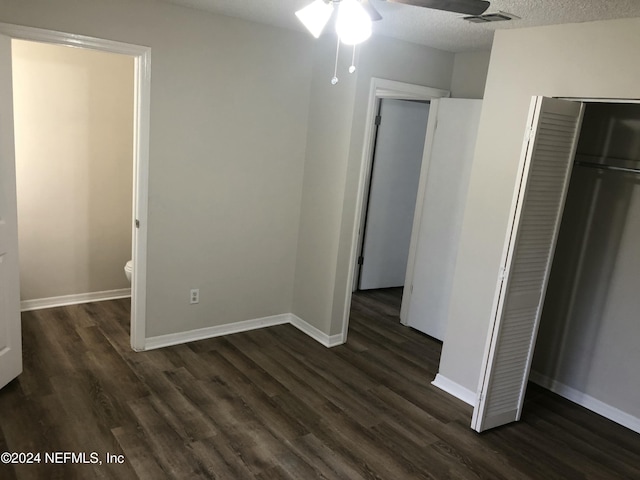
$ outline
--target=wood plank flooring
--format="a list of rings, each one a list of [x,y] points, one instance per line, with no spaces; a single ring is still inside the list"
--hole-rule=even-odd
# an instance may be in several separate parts
[[[285,325],[142,353],[133,352],[129,346],[129,304],[126,299],[23,313],[24,373],[0,392],[0,452],[73,452],[96,453],[103,464],[45,463],[26,465],[0,465],[0,479],[164,479],[510,479],[640,479],[640,436],[545,390],[530,386],[523,421],[479,435],[469,429],[472,408],[429,384],[437,372],[441,344],[398,323],[400,290],[392,289],[354,295],[348,343],[328,350],[291,326]],[[106,453],[124,456],[124,464],[106,463]]]

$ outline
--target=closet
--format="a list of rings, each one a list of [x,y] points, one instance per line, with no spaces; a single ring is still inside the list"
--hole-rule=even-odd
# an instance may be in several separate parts
[[[537,338],[530,379],[613,420],[630,426],[640,418],[640,274],[640,104],[586,103],[585,110],[574,163]]]
[[[490,328],[471,427],[481,431],[520,419],[527,381],[531,379],[619,423],[640,432],[640,350],[636,341],[640,336],[640,296],[637,291],[640,271],[640,104],[585,102],[533,97],[529,116],[496,290]]]

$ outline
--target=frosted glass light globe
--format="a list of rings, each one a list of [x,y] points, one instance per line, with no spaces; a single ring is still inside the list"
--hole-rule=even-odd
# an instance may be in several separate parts
[[[333,11],[333,3],[326,3],[322,0],[316,0],[302,9],[294,13],[315,38],[319,38],[325,26],[329,20]]]
[[[356,45],[368,39],[372,33],[372,23],[370,17],[360,3],[356,0],[343,0],[339,3],[338,16],[336,22],[336,30],[342,42],[347,45]]]

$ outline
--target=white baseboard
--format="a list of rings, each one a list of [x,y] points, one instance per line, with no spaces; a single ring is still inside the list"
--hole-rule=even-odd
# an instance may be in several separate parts
[[[289,314],[282,314],[273,316],[259,318],[217,326],[208,327],[182,332],[151,337],[147,338],[145,342],[145,350],[155,349],[170,346],[227,335],[278,325],[290,323]]]
[[[342,334],[338,334],[330,336],[326,334],[294,314],[290,314],[290,323],[301,331],[314,339],[326,347],[334,347],[346,343]]]
[[[475,406],[477,397],[476,392],[470,390],[449,379],[438,373],[432,384],[437,387],[455,397],[472,406]]]
[[[37,299],[21,301],[21,311],[28,311],[65,306],[93,302],[110,300],[131,297],[131,288],[87,293]]]
[[[344,343],[341,335],[330,336],[325,334],[300,318],[290,313],[248,320],[224,325],[209,327],[183,332],[152,337],[147,338],[145,344],[145,350],[149,350],[221,336],[284,324],[291,324],[323,345],[327,347],[332,347]]]
[[[529,380],[569,400],[594,412],[604,417],[628,428],[640,434],[640,419],[601,401],[587,394],[559,382],[538,372],[530,371]]]

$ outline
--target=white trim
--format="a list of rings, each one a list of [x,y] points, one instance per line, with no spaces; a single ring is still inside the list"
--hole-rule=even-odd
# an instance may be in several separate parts
[[[529,380],[573,402],[598,414],[608,419],[634,431],[640,434],[640,418],[636,417],[578,390],[561,383],[537,372],[531,371],[529,376]]]
[[[149,47],[142,46],[70,33],[25,26],[3,23],[0,22],[0,30],[3,34],[12,38],[54,44],[60,44],[132,56],[138,56],[147,51],[151,51]]]
[[[144,51],[135,57],[135,88],[134,149],[133,176],[135,184],[133,195],[132,255],[133,264],[132,281],[132,297],[131,320],[130,340],[132,349],[139,351],[145,349],[146,339],[147,249],[148,223],[148,207],[149,189],[148,184],[149,166],[150,120],[151,70],[151,51],[144,46]],[[136,227],[136,218],[139,222],[139,227]]]
[[[337,334],[330,336],[326,334],[294,314],[290,314],[290,323],[301,331],[317,341],[318,342],[326,347],[330,348],[345,343],[345,337],[341,334]]]
[[[599,98],[567,97],[553,97],[563,100],[573,101],[585,103],[613,103],[611,104],[619,103],[623,103],[636,104],[640,103],[640,99],[634,98]]]
[[[381,98],[429,101],[436,98],[449,97],[451,92],[446,90],[384,79],[373,77],[371,81],[368,99],[363,146],[360,164],[360,173],[355,205],[356,217],[353,225],[347,275],[345,301],[343,307],[343,312],[341,342],[345,342],[347,338],[352,293],[354,288],[355,276],[360,239],[361,225],[364,214],[363,210],[365,204],[364,199],[371,169],[371,159],[374,147],[375,120],[377,103]],[[418,197],[417,201],[422,201]]]
[[[127,298],[131,296],[131,288],[113,290],[69,295],[21,301],[21,311],[30,311],[79,304],[93,302]]]
[[[320,343],[326,347],[333,347],[344,343],[341,334],[330,336],[325,334],[305,321],[293,314],[289,313],[259,318],[222,325],[197,329],[189,331],[151,337],[146,340],[145,350],[150,350],[196,341],[227,335],[249,331],[262,328],[285,324],[290,324]]]
[[[237,322],[228,324],[197,329],[189,331],[150,337],[146,341],[145,350],[155,349],[201,340],[253,330],[268,327],[290,323],[290,314],[281,314],[272,316]]]
[[[0,33],[12,38],[54,44],[78,47],[131,56],[135,59],[134,96],[134,158],[133,162],[134,180],[133,218],[140,220],[140,229],[133,226],[132,257],[134,261],[132,284],[132,302],[130,327],[131,347],[137,351],[145,349],[146,322],[147,223],[148,213],[148,181],[149,159],[151,71],[151,51],[149,47],[96,38],[87,36],[4,23],[0,23]]]
[[[433,98],[450,97],[450,91],[436,88],[413,84],[391,80],[373,77],[371,80],[371,86],[375,88],[376,97],[380,98],[410,100],[429,100]]]
[[[474,392],[445,377],[438,373],[431,384],[468,404],[474,406],[476,402],[477,393]]]

